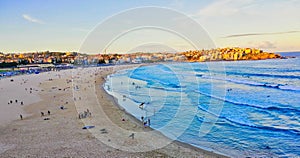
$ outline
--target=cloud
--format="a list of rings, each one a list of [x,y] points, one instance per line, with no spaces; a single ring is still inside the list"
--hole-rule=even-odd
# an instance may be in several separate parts
[[[276,48],[275,44],[269,41],[263,41],[263,42],[256,44],[258,48],[265,49],[271,49]]]
[[[260,48],[258,49],[268,50],[272,50],[277,48],[277,43],[275,43],[271,41],[259,41],[261,42],[255,41],[251,41],[247,43],[248,44],[242,47]]]
[[[250,41],[248,42],[247,42],[243,44],[239,45],[239,47],[250,48],[256,48],[261,49],[265,51],[273,51],[278,49],[278,43],[273,41]]]
[[[246,7],[247,7],[252,4],[253,0],[242,0],[244,1],[238,0],[218,0],[201,9],[198,13],[199,15],[206,16],[228,16],[236,14]]]
[[[44,24],[44,22],[35,18],[34,18],[27,14],[23,14],[22,17],[26,20],[30,22],[41,24]]]
[[[299,33],[300,31],[288,31],[284,32],[279,32],[263,33],[251,33],[241,34],[237,34],[229,35],[222,38],[232,38],[241,37],[256,36],[272,35],[276,35],[287,34],[295,33]]]

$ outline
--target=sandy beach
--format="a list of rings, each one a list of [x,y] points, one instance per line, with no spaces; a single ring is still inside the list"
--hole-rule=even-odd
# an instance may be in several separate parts
[[[17,76],[0,80],[1,103],[0,104],[0,157],[224,157],[224,156],[208,151],[203,150],[180,142],[170,140],[157,131],[144,127],[140,122],[117,105],[116,99],[106,93],[102,86],[105,81],[106,76],[122,69],[133,67],[139,65],[123,65],[125,66],[105,67],[82,68],[37,74]],[[79,119],[79,114],[83,114],[87,112],[92,114]],[[82,128],[87,125],[91,125],[96,127],[87,130]],[[40,116],[42,111],[45,116]],[[20,114],[24,117],[21,121]]]

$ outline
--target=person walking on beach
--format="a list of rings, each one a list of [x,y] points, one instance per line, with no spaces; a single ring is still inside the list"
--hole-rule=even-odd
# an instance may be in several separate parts
[[[50,115],[50,111],[48,109],[48,115]]]
[[[23,117],[20,113],[20,119],[23,120]]]
[[[128,136],[131,137],[133,140],[134,138],[134,133],[133,133],[130,135]]]
[[[143,123],[144,121],[144,117],[142,115],[141,119]]]
[[[146,121],[143,123],[145,128],[146,126],[147,128],[147,121]]]
[[[45,113],[41,112],[41,117],[45,115],[43,114]]]

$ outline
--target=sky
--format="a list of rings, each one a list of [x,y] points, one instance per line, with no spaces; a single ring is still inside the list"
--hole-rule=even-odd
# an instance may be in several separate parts
[[[17,52],[56,51],[80,51],[91,34],[97,34],[95,30],[111,19],[118,20],[119,15],[134,9],[149,6],[167,9],[177,15],[175,12],[186,16],[199,24],[199,32],[205,31],[216,47],[249,47],[258,48],[269,52],[290,51],[300,51],[300,13],[298,9],[300,6],[300,0],[184,0],[153,0],[149,1],[137,0],[119,1],[75,0],[0,0],[0,52],[8,53]],[[196,40],[185,36],[186,32],[196,31],[192,29],[192,23],[184,22],[178,20],[177,23],[170,22],[175,26],[184,28],[184,33],[177,30],[172,30],[173,27],[165,28],[160,26],[164,24],[152,24],[156,27],[145,27],[142,29],[128,28],[125,23],[116,23],[110,22],[110,26],[101,32],[114,32],[115,30],[124,28],[125,33],[120,34],[116,34],[112,37],[109,33],[102,36],[99,34],[93,43],[102,47],[86,53],[104,53],[102,52],[115,53],[137,51],[152,51],[158,48],[179,51],[194,49],[191,43]],[[134,23],[145,23],[152,20],[161,19],[167,23],[171,19],[164,19],[163,12],[153,12],[153,19],[148,17],[143,18],[143,11],[140,11],[139,19]],[[100,44],[102,39],[106,38],[111,39],[110,43],[104,47]],[[132,17],[128,16],[120,20],[131,22]],[[200,36],[199,41],[204,37]]]

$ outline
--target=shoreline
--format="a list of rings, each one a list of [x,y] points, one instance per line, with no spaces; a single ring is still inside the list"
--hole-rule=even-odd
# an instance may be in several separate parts
[[[166,136],[161,132],[148,126],[145,129],[143,126],[141,123],[141,121],[134,116],[123,108],[118,102],[118,98],[115,97],[107,92],[103,87],[105,83],[108,76],[117,73],[117,72],[118,71],[111,73],[106,76],[105,81],[102,81],[104,82],[100,84],[100,91],[102,91],[106,93],[106,98],[111,99],[115,105],[117,107],[127,115],[130,119],[132,121],[137,124],[142,128],[144,128],[143,130],[148,131],[154,131],[158,133],[167,139],[171,140],[171,145],[175,145],[181,147],[188,148],[192,150],[197,152],[201,152],[208,155],[213,155],[217,157],[229,157],[227,156],[222,154],[214,151],[211,151],[200,148],[202,147],[197,147],[187,143],[176,140],[172,140]],[[142,64],[138,66],[134,66],[130,68],[121,69],[121,70],[130,69],[134,69],[132,68],[147,66],[152,65],[163,64],[161,63],[155,63],[151,64]],[[172,61],[171,64],[174,64]]]
[[[207,154],[216,154],[217,157],[230,157],[225,155],[224,155],[221,153],[220,153],[213,151],[206,150],[201,148],[202,147],[197,147],[187,143],[176,140],[172,140],[166,136],[161,132],[148,126],[143,130],[149,131],[154,130],[165,137],[166,138],[171,140],[175,145],[182,146],[186,148],[189,148],[193,150],[203,152]],[[140,125],[140,127],[144,127],[141,125],[141,121],[139,120],[131,114],[125,110],[122,106],[118,104],[118,99],[115,97],[111,95],[106,92],[109,98],[110,97],[114,102],[115,106],[116,106],[121,110],[129,117],[130,117],[133,122]],[[104,91],[105,91],[103,87],[101,85],[101,89]]]

